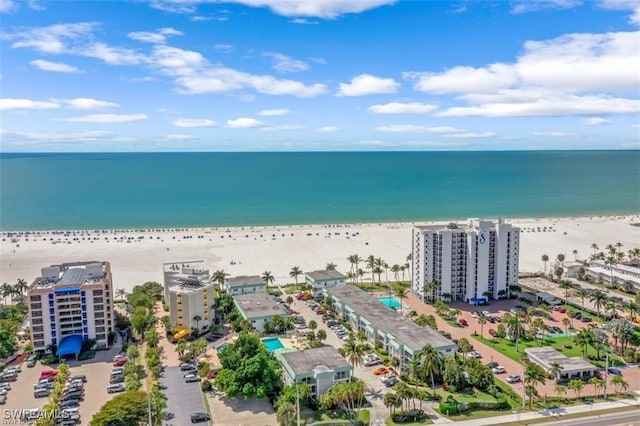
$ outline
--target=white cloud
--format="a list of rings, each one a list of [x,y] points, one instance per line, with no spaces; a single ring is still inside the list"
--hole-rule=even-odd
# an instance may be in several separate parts
[[[638,82],[637,71],[640,67],[640,57],[637,53],[637,42],[640,32],[620,32],[602,34],[568,34],[551,40],[526,42],[522,53],[514,63],[497,63],[478,68],[460,66],[440,73],[404,72],[404,77],[413,81],[415,90],[438,94],[455,94],[459,100],[466,101],[470,106],[455,106],[436,114],[440,116],[466,116],[471,115],[495,117],[504,116],[549,116],[627,114],[639,111],[640,107],[636,99],[621,98],[612,94],[637,93]]]
[[[0,101],[0,110],[10,110],[14,109],[23,110],[32,110],[55,109],[60,108],[59,104],[55,102],[45,101],[36,101],[28,99],[2,98]]]
[[[65,73],[81,73],[85,71],[73,66],[60,62],[55,62],[44,60],[38,59],[30,62],[30,64],[44,71],[56,72]]]
[[[46,9],[47,8],[43,5],[39,3],[34,0],[28,0],[28,7],[33,10],[38,11],[45,11]]]
[[[32,48],[43,53],[54,54],[67,53],[74,46],[68,44],[87,37],[91,34],[96,26],[95,23],[86,23],[61,24],[57,24],[45,27],[35,27],[23,29],[14,33],[3,33],[2,38],[8,40],[15,40],[10,47],[14,48]]]
[[[2,131],[2,135],[3,139],[7,139],[31,142],[64,142],[69,143],[90,141],[101,140],[113,136],[113,133],[108,131],[95,131],[73,132],[8,132]]]
[[[616,10],[627,10],[632,12],[629,18],[629,22],[633,25],[640,26],[640,0],[602,0],[599,6],[605,9]]]
[[[203,16],[198,15],[190,17],[190,20],[194,22],[204,22],[209,21],[214,19],[213,17],[207,16]]]
[[[582,5],[582,0],[517,0],[512,8],[512,13],[517,14],[552,9],[559,10],[573,8]]]
[[[484,132],[480,133],[468,132],[461,132],[463,133],[458,133],[446,134],[443,136],[451,138],[469,139],[488,138],[496,136],[497,135],[493,132]]]
[[[419,103],[420,102],[402,103],[397,103],[392,103],[373,105],[368,108],[371,111],[378,114],[425,114],[438,109],[438,105]]]
[[[263,55],[269,57],[273,59],[274,63],[272,68],[279,72],[299,72],[304,71],[309,69],[309,65],[304,61],[292,58],[281,53],[273,52],[264,52]]]
[[[569,137],[573,138],[577,137],[581,137],[581,135],[575,133],[559,131],[551,131],[549,132],[533,132],[533,136],[544,137],[565,137],[563,138]]]
[[[165,135],[165,139],[171,141],[181,141],[194,139],[195,138],[191,135],[183,134],[167,134],[169,135]]]
[[[395,125],[383,126],[376,127],[377,131],[385,132],[404,133],[460,133],[465,131],[463,130],[446,126],[440,126],[432,127],[416,125],[406,124],[399,124]]]
[[[158,44],[162,44],[166,42],[168,36],[179,36],[184,34],[180,31],[176,30],[173,28],[167,27],[169,28],[161,28],[156,31],[158,32],[147,32],[145,31],[131,32],[127,34],[128,37],[134,40],[146,43]]]
[[[338,96],[363,96],[373,94],[381,94],[396,93],[398,88],[399,84],[391,78],[382,78],[367,74],[363,74],[353,77],[350,83],[340,83],[339,88]]]
[[[263,128],[269,126],[265,123],[260,121],[253,118],[236,118],[238,119],[228,120],[227,123],[227,127],[232,128],[241,128],[245,129],[250,128]]]
[[[325,126],[317,129],[316,128],[316,132],[320,132],[324,133],[335,132],[339,130],[339,127],[335,126]]]
[[[584,119],[584,123],[587,125],[594,126],[592,125],[597,125],[610,124],[611,122],[610,120],[599,117],[592,117]]]
[[[173,124],[178,127],[185,128],[211,127],[218,125],[215,121],[207,119],[200,119],[182,118],[174,120]]]
[[[303,18],[295,18],[289,21],[290,22],[295,24],[306,25],[315,25],[319,24],[319,22]]]
[[[326,19],[334,19],[344,14],[353,13],[359,13],[385,5],[393,5],[398,0],[225,0],[226,2],[242,4],[251,7],[266,7],[276,14],[289,17],[314,17]],[[193,13],[196,9],[196,4],[201,3],[220,2],[217,0],[152,0],[150,5],[154,8],[173,13]]]
[[[223,93],[250,88],[262,94],[277,95],[290,95],[303,98],[316,96],[326,93],[328,88],[323,84],[316,84],[306,85],[298,81],[278,79],[269,75],[257,75],[246,73],[222,66],[214,66],[198,52],[190,51],[162,45],[156,45],[151,59],[152,66],[164,74],[174,77],[176,83],[179,87],[178,92],[185,94]]]
[[[289,125],[268,126],[268,125],[261,128],[261,130],[270,131],[292,130],[294,130],[304,129],[304,126],[291,124],[287,124]]]
[[[630,127],[635,128],[640,128],[640,124],[632,124],[632,126]]]
[[[17,11],[20,5],[16,2],[11,0],[0,0],[0,13],[11,13]]]
[[[216,50],[219,50],[227,53],[232,51],[233,50],[233,46],[229,44],[216,44],[212,47]]]
[[[257,113],[257,115],[262,116],[281,116],[289,114],[291,112],[287,109],[271,109],[269,110],[263,110]]]
[[[135,65],[146,61],[145,56],[133,50],[125,48],[108,46],[104,43],[99,42],[87,46],[78,53],[83,56],[96,58],[101,60],[110,65]]]
[[[119,107],[119,104],[111,102],[93,99],[94,98],[76,98],[72,99],[51,99],[51,101],[54,101],[73,109],[87,110],[92,109],[97,109],[114,108]]]
[[[145,114],[128,114],[130,115],[122,114],[90,114],[86,115],[77,117],[73,117],[57,120],[60,121],[70,122],[91,123],[123,123],[139,121],[148,119],[148,116]]]

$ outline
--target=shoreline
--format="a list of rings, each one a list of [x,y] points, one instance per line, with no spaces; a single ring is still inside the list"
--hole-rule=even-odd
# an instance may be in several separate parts
[[[0,232],[0,282],[15,283],[19,277],[31,283],[43,267],[68,262],[93,260],[110,261],[114,278],[114,287],[130,291],[133,286],[149,281],[163,282],[163,263],[193,260],[204,260],[211,272],[222,269],[231,276],[246,275],[259,275],[269,270],[276,279],[275,284],[294,282],[289,276],[292,267],[297,266],[304,271],[324,269],[327,263],[334,263],[339,271],[346,273],[351,269],[346,256],[357,254],[364,259],[370,255],[382,258],[390,267],[395,264],[404,265],[412,247],[411,230],[414,225],[433,224],[447,224],[452,220],[435,221],[265,226],[174,228],[157,228],[121,230],[81,230]],[[574,260],[573,250],[577,250],[579,259],[588,258],[593,252],[591,245],[596,242],[603,251],[607,244],[622,243],[624,251],[640,245],[640,226],[630,226],[640,222],[640,212],[632,215],[598,215],[557,217],[503,218],[503,220],[521,228],[519,272],[537,272],[543,269],[542,255],[546,253],[553,261],[560,252],[569,260]],[[390,270],[386,276],[391,282],[396,278]],[[370,271],[363,276],[364,280],[372,280]],[[410,279],[410,270],[405,270],[404,280]],[[358,266],[366,270],[363,262]]]

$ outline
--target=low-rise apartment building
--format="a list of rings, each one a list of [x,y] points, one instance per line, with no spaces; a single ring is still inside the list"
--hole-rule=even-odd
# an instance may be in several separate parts
[[[221,288],[231,295],[261,293],[266,293],[267,283],[259,275],[254,275],[252,276],[242,276],[232,277],[225,280]]]
[[[455,356],[457,345],[431,328],[418,326],[412,321],[396,311],[384,305],[374,297],[355,286],[327,288],[323,293],[331,297],[333,307],[343,319],[349,321],[356,332],[364,332],[372,345],[379,341],[390,356],[398,358],[400,362],[400,370],[410,365],[412,360],[426,345],[430,345],[444,356]]]
[[[253,293],[251,294],[240,294],[234,296],[234,303],[239,312],[245,320],[249,321],[258,332],[264,332],[264,327],[266,322],[271,320],[276,315],[286,316],[286,311],[282,304],[275,301],[274,297],[265,293]]]
[[[114,330],[112,276],[109,262],[101,261],[89,261],[59,264],[41,268],[41,276],[36,278],[27,291],[31,336],[35,352],[46,352],[57,346],[56,355],[61,356],[74,354],[78,356],[83,340],[95,339],[98,346],[108,346],[108,334]]]
[[[294,384],[306,383],[310,386],[312,394],[319,399],[323,393],[327,391],[334,383],[347,382],[351,380],[352,372],[353,368],[341,354],[332,346],[323,346],[325,347],[314,348],[301,351],[284,352],[278,352],[276,356],[281,362],[283,369],[283,378],[285,385]]]
[[[317,290],[322,290],[326,288],[337,287],[342,287],[346,286],[347,276],[335,270],[316,270],[318,271],[305,272],[304,275],[306,284]]]

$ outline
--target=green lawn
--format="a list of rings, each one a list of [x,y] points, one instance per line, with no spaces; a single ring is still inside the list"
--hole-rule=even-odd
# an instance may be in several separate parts
[[[568,357],[581,357],[583,353],[582,347],[576,346],[573,342],[573,337],[566,337],[548,338],[531,341],[522,341],[518,342],[518,349],[516,352],[515,343],[506,339],[496,338],[483,338],[479,336],[471,336],[474,338],[497,350],[515,361],[520,362],[525,354],[524,350],[528,348],[544,346],[550,346],[562,353]],[[600,354],[602,361],[594,361],[597,351],[589,346],[588,349],[589,362],[599,367],[605,367],[604,354],[601,350]],[[625,365],[617,355],[610,355],[609,360],[610,366]],[[570,347],[565,347],[565,345],[570,345]]]
[[[489,394],[481,391],[475,390],[473,392],[461,393],[451,393],[440,388],[435,391],[442,397],[442,401],[447,401],[448,396],[452,396],[456,401],[461,402],[468,403],[478,401],[493,402],[497,402],[496,398]]]

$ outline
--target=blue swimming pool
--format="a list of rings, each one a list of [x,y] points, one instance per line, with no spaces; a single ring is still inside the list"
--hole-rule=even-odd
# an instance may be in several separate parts
[[[398,300],[393,297],[381,297],[376,299],[378,300],[378,301],[386,306],[391,308],[397,310],[401,309],[401,304]]]
[[[273,352],[279,349],[281,349],[285,347],[280,339],[275,337],[271,337],[273,338],[265,338],[261,339],[264,344],[269,352]]]
[[[230,344],[224,343],[222,344],[216,348],[217,353],[219,354],[223,352],[229,345]]]

